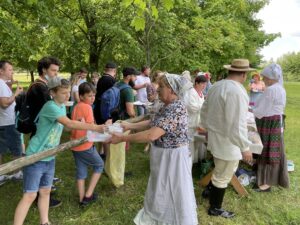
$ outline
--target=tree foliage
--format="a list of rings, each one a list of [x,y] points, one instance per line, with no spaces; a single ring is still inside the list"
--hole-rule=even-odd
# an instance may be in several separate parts
[[[284,75],[284,79],[287,81],[300,81],[300,52],[295,53],[294,51],[293,53],[289,53],[284,55],[277,60],[277,63],[281,65]]]
[[[261,58],[257,51],[273,40],[277,34],[268,35],[260,30],[262,22],[255,18],[256,13],[269,1],[265,0],[170,0],[46,0],[42,1],[34,0],[20,1],[3,0],[0,4],[0,56],[12,59],[19,67],[29,70],[33,70],[38,59],[46,54],[56,56],[62,60],[66,71],[73,71],[82,66],[86,66],[92,71],[98,70],[109,60],[116,61],[120,66],[129,65],[137,66],[147,64],[156,69],[178,72],[199,68],[203,70],[209,70],[214,74],[222,72],[222,65],[230,62],[233,58],[240,57],[249,58],[253,65],[257,65]]]

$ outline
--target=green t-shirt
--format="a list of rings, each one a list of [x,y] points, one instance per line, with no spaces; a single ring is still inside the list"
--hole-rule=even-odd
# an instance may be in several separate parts
[[[43,106],[39,114],[39,117],[37,125],[37,129],[36,134],[32,137],[26,150],[26,154],[27,156],[53,148],[59,145],[63,129],[63,125],[58,122],[57,118],[61,117],[66,116],[66,109],[65,105],[57,105],[52,99]],[[49,161],[55,158],[53,156],[40,160],[43,161]]]
[[[120,119],[126,119],[130,118],[126,111],[126,103],[131,102],[133,103],[134,101],[134,96],[133,91],[131,87],[126,87],[120,91],[120,111],[123,118]],[[117,86],[122,86],[126,84],[125,82],[121,81],[119,82],[118,82]]]

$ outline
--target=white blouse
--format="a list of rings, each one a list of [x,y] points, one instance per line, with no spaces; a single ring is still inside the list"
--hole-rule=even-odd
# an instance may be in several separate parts
[[[201,98],[195,89],[196,88],[191,88],[185,93],[184,98],[184,102],[187,108],[188,114],[188,127],[190,128],[194,128],[199,127],[200,123],[200,114],[201,108],[204,102],[204,96]]]
[[[285,107],[286,103],[286,92],[282,85],[280,83],[276,83],[272,85],[268,87],[267,87],[265,91],[259,99],[256,104],[256,106],[253,110],[254,116],[260,119],[264,117],[267,117],[275,115],[282,115],[284,112]]]

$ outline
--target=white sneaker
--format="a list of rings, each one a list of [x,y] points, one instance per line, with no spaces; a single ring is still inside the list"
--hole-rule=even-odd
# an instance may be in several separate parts
[[[4,184],[5,182],[6,184],[7,178],[9,176],[6,175],[1,175],[0,178],[0,186]]]
[[[0,178],[0,182],[7,180],[7,177],[9,176],[5,175],[1,175]]]
[[[22,180],[23,178],[23,172],[21,171],[18,172],[10,176],[10,179],[13,180]]]

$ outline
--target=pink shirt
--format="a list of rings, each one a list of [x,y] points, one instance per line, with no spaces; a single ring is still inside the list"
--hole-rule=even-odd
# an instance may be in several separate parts
[[[260,81],[257,83],[254,82],[250,84],[250,88],[251,92],[252,90],[256,91],[254,90],[259,91],[261,92],[264,91],[265,87],[265,85],[263,81]]]

